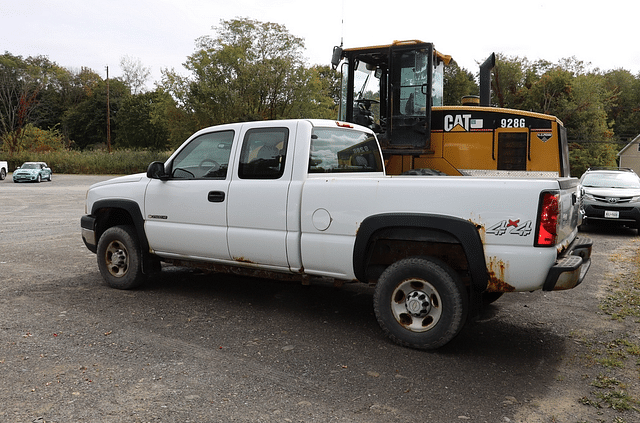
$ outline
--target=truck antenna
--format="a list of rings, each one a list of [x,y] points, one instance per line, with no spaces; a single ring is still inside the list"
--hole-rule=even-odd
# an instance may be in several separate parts
[[[340,45],[341,49],[343,47],[344,33],[344,16],[345,4],[345,0],[343,0],[342,3],[342,7],[341,26],[341,41]]]

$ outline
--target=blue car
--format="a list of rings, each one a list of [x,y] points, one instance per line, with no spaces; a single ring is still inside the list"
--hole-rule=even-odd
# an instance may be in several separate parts
[[[43,180],[51,181],[52,176],[52,172],[45,162],[25,162],[22,166],[18,167],[13,173],[13,182],[31,181],[40,182]]]

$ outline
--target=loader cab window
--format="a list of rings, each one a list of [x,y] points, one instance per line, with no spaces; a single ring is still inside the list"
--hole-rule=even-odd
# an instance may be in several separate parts
[[[432,91],[432,83],[431,79],[433,62],[431,58],[432,48],[408,48],[406,49],[398,49],[392,52],[390,79],[391,114],[390,119],[389,136],[392,144],[418,148],[428,148],[430,139],[430,123]]]
[[[400,53],[396,59],[397,63],[399,64],[396,83],[399,90],[399,101],[394,110],[394,114],[405,116],[425,115],[427,102],[427,93],[425,89],[428,85],[428,78],[429,74],[428,63],[428,56],[423,51],[410,51]]]

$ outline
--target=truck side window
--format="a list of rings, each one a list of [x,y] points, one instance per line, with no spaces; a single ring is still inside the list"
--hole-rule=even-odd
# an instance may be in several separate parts
[[[372,134],[358,131],[335,128],[315,128],[312,134],[308,173],[317,173],[356,172],[383,172],[382,161],[377,141]]]
[[[279,179],[284,173],[286,154],[289,132],[288,128],[258,128],[248,130],[245,136],[242,148],[238,172],[241,179]]]
[[[176,179],[225,179],[226,177],[234,135],[234,131],[217,132],[205,133],[192,140],[184,149],[179,152],[172,162],[172,177]]]

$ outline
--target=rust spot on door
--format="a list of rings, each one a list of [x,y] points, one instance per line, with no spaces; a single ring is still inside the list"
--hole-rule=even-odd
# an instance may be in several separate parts
[[[233,259],[238,262],[242,263],[246,263],[253,264],[253,262],[243,257],[234,257]]]

